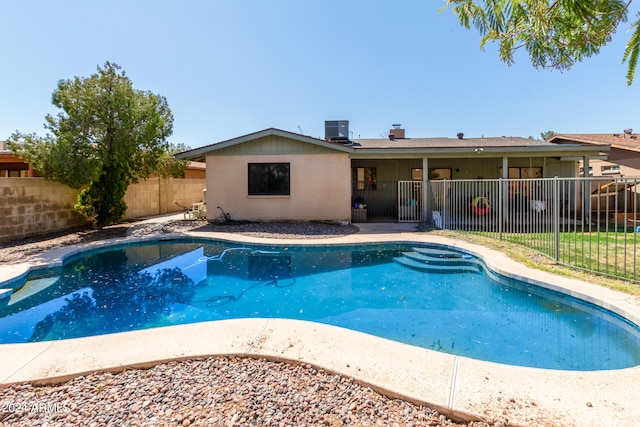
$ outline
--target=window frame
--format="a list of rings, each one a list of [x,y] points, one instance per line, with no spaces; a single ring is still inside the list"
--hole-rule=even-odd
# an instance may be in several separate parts
[[[291,196],[291,164],[288,162],[253,162],[248,164],[248,183],[247,190],[248,196]],[[279,183],[275,173],[277,168],[287,168],[282,182]],[[259,178],[266,178],[266,183],[255,182]],[[265,170],[256,170],[258,168],[262,168]]]
[[[446,180],[453,180],[453,169],[445,167],[443,168],[429,168],[429,181]],[[442,175],[440,174],[444,174],[444,178]]]
[[[601,171],[600,171],[602,175],[606,175],[619,174],[621,173],[620,166],[621,165],[614,164],[610,164],[608,165],[604,165],[600,167]]]
[[[539,179],[544,178],[544,170],[542,166],[526,166],[522,167],[518,166],[508,166],[508,175],[507,179]],[[499,176],[502,177],[503,170],[502,167],[499,167]],[[529,176],[523,177],[523,175],[527,175],[532,172],[534,172],[534,175],[540,175],[538,176]]]
[[[353,181],[355,185],[354,189],[359,190],[377,190],[377,167],[353,167]]]

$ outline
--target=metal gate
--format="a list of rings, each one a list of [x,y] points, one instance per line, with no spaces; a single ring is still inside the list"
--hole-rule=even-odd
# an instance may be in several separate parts
[[[423,218],[423,182],[419,181],[398,181],[398,222],[422,222]]]

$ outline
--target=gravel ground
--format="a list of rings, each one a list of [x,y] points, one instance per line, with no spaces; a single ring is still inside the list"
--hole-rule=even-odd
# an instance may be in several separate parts
[[[0,400],[3,410],[0,414],[0,425],[13,426],[63,426],[70,425],[95,426],[114,425],[137,426],[337,426],[487,426],[492,424],[472,422],[468,424],[457,424],[448,420],[436,411],[401,400],[388,398],[347,378],[305,365],[297,365],[250,358],[218,357],[208,359],[164,363],[146,370],[134,369],[115,374],[109,373],[98,373],[78,378],[57,386],[33,386],[25,383],[0,390]]]
[[[454,423],[430,408],[386,397],[347,378],[305,365],[291,364],[251,358],[216,357],[203,360],[192,360],[159,364],[149,369],[129,369],[119,373],[97,373],[55,385],[39,386],[26,383],[0,389],[0,426],[103,426],[112,425],[135,426],[445,426],[503,426],[503,422],[484,422]],[[202,231],[223,231],[262,237],[291,238],[323,238],[357,232],[357,226],[313,223],[210,224],[205,221],[175,221],[164,225],[139,223],[122,224],[98,230],[79,229],[71,232],[0,244],[0,263],[18,262],[43,251],[63,246],[110,238],[159,232]]]
[[[342,225],[334,223],[308,222],[272,222],[268,223],[236,222],[232,222],[228,224],[212,223],[205,221],[172,221],[164,226],[163,231],[168,232],[177,232],[187,230],[202,232],[225,232],[238,234],[255,237],[262,237],[286,239],[296,238],[315,239],[335,237],[357,233],[359,231],[358,227],[352,224]]]

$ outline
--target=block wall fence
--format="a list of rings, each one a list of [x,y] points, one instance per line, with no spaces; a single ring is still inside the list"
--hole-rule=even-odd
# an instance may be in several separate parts
[[[62,231],[87,224],[73,209],[80,191],[72,189],[64,185],[39,178],[0,178],[0,243],[47,233]],[[124,220],[184,211],[194,203],[203,201],[203,191],[205,187],[205,179],[164,179],[152,178],[128,187],[125,199],[128,208]]]

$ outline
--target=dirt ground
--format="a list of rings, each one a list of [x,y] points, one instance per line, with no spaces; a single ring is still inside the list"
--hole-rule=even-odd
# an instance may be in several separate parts
[[[100,229],[93,229],[88,226],[55,233],[32,237],[8,242],[0,243],[0,263],[22,262],[33,256],[49,250],[67,246],[114,238],[120,238],[130,235],[141,235],[155,233],[167,233],[187,231],[212,232],[216,231],[234,233],[257,237],[267,237],[284,239],[291,238],[300,238],[315,239],[356,233],[359,229],[353,225],[341,225],[333,223],[312,222],[268,223],[238,222],[231,222],[227,224],[211,223],[205,220],[194,221],[174,220],[163,224],[139,222],[125,222]]]
[[[96,230],[89,227],[78,228],[66,231],[38,236],[7,242],[0,243],[0,263],[10,263],[23,261],[31,256],[36,255],[49,250],[65,246],[85,243],[112,238],[125,237],[128,229],[135,223],[123,223]]]

